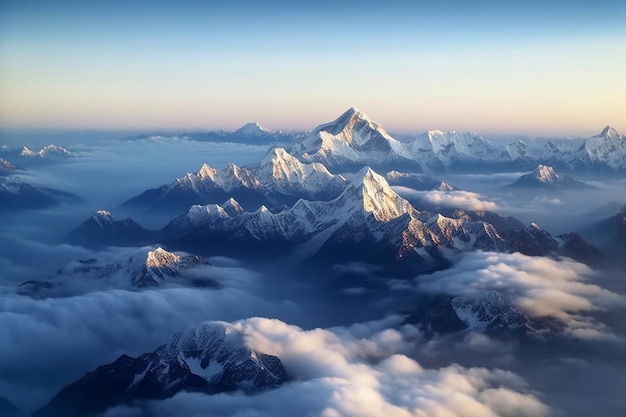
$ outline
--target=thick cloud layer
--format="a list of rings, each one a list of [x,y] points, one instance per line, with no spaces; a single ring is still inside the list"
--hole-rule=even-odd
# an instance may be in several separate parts
[[[39,300],[12,294],[5,289],[0,296],[0,326],[3,335],[0,340],[0,392],[20,405],[28,407],[40,406],[62,387],[91,369],[114,360],[123,353],[134,355],[150,351],[166,341],[175,332],[209,319],[234,320],[257,315],[295,319],[304,315],[300,307],[288,300],[268,297],[268,292],[258,286],[259,275],[240,267],[212,267],[211,277],[223,287],[219,290],[187,288],[160,289],[139,291],[112,290],[91,292],[66,298],[51,298]]]
[[[593,271],[584,265],[569,259],[555,260],[542,257],[530,257],[517,253],[511,254],[478,252],[463,256],[452,268],[417,278],[419,290],[456,295],[474,295],[490,291],[498,291],[510,297],[514,304],[531,318],[556,320],[561,324],[564,331],[571,336],[582,338],[597,338],[612,337],[610,330],[593,318],[592,313],[602,311],[611,307],[626,307],[626,298],[589,282],[594,275]]]
[[[255,318],[238,322],[234,325],[244,331],[250,344],[256,349],[280,356],[293,381],[280,388],[253,396],[235,393],[210,396],[185,393],[160,403],[148,403],[135,408],[121,407],[107,412],[106,417],[139,416],[206,416],[269,416],[282,415],[336,417],[341,416],[360,417],[389,416],[393,417],[428,416],[472,417],[477,416],[546,416],[550,411],[519,377],[509,372],[482,368],[464,368],[456,365],[437,369],[426,369],[408,356],[418,345],[421,339],[419,334],[412,326],[404,326],[396,330],[387,329],[395,319],[373,323],[367,323],[346,328],[304,330],[277,320]]]
[[[486,200],[483,196],[477,193],[465,191],[419,191],[409,188],[395,185],[394,189],[401,195],[414,200],[418,200],[430,206],[439,206],[450,207],[474,211],[494,211],[498,209],[498,205],[495,202]]]

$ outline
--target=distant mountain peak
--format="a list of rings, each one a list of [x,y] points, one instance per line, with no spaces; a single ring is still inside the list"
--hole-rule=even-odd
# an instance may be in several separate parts
[[[351,107],[332,122],[318,126],[314,131],[314,133],[323,131],[334,135],[338,135],[343,132],[349,130],[353,130],[357,124],[362,124],[364,123],[372,130],[378,131],[386,136],[390,136],[382,128],[379,124],[375,122],[364,113],[356,108]]]
[[[234,132],[238,134],[249,136],[260,136],[265,135],[271,133],[270,130],[262,126],[256,122],[249,122]]]
[[[109,224],[115,222],[116,219],[112,216],[110,212],[105,210],[98,210],[92,215],[92,219],[94,219],[100,226],[104,226],[104,224]]]
[[[172,253],[167,251],[160,247],[157,247],[156,249],[147,253],[147,257],[145,263],[146,267],[153,268],[158,267],[169,266],[174,264],[180,261],[180,257]]]
[[[607,125],[601,132],[598,136],[602,137],[611,138],[615,138],[620,136],[619,132],[615,129],[609,125]]]
[[[540,164],[533,172],[534,177],[540,181],[545,183],[556,182],[560,181],[561,177],[557,174],[551,166],[542,165]]]

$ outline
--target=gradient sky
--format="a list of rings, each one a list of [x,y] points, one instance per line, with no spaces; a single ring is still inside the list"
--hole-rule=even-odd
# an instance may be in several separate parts
[[[430,129],[529,134],[583,136],[598,133],[607,123],[626,133],[626,1],[481,1],[345,2],[319,1],[307,3],[292,1],[175,1],[0,1],[0,128],[192,129],[235,128],[252,119],[273,129],[308,129],[333,119],[350,106],[357,106],[390,131],[418,133]]]

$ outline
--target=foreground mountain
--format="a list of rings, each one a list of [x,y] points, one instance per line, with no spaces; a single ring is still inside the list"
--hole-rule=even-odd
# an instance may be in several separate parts
[[[70,233],[66,240],[70,243],[82,245],[86,247],[99,248],[107,246],[142,246],[154,243],[156,237],[154,232],[145,229],[133,220],[129,218],[122,220],[118,220],[113,217],[109,211],[101,210],[95,213]]]
[[[153,352],[141,355],[136,358],[124,355],[111,364],[101,366],[64,388],[44,407],[34,413],[32,417],[82,417],[102,412],[116,405],[143,400],[165,399],[183,391],[204,393],[209,395],[237,390],[252,393],[277,387],[287,381],[287,373],[278,357],[255,351],[248,344],[243,333],[227,323],[210,322],[188,331],[175,334],[168,343],[159,347]]]
[[[420,172],[436,172],[443,171],[466,172],[520,171],[533,169],[538,165],[548,165],[567,172],[583,170],[588,171],[611,172],[626,170],[626,138],[608,126],[598,135],[585,139],[540,139],[507,143],[492,142],[473,132],[447,132],[435,130],[413,137],[408,137],[398,140],[385,131],[380,124],[376,123],[359,110],[351,108],[334,121],[317,127],[306,137],[295,141],[291,149],[292,154],[304,161],[320,162],[334,170],[345,171],[358,169],[364,166],[370,166],[380,169],[407,169]]]
[[[193,205],[211,204],[218,203],[232,197],[248,210],[253,210],[262,205],[276,209],[292,205],[300,198],[315,200],[328,200],[336,197],[346,185],[345,179],[338,175],[333,175],[322,165],[318,163],[304,164],[281,148],[275,148],[270,151],[255,168],[241,168],[233,164],[228,164],[225,168],[218,170],[205,164],[196,174],[189,173],[185,176],[177,179],[171,184],[148,190],[124,203],[121,207],[179,214]]]
[[[558,190],[565,190],[588,189],[595,188],[590,185],[568,176],[557,174],[552,167],[543,165],[538,165],[532,172],[521,176],[518,180],[507,186],[510,188],[514,188],[524,190],[549,190],[553,191]]]

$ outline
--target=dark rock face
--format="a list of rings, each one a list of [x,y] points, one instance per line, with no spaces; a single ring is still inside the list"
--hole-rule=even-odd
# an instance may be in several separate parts
[[[423,298],[417,302],[416,308],[409,312],[406,322],[417,325],[424,331],[428,333],[450,333],[468,329],[492,332],[514,332],[525,331],[531,328],[529,318],[519,311],[507,297],[497,291],[489,291],[484,293],[467,296],[455,296],[443,294],[438,294]]]
[[[131,219],[118,220],[112,217],[111,214],[105,211],[99,211],[81,224],[69,234],[67,239],[69,243],[79,244],[88,247],[121,246],[139,246],[149,244],[154,240],[155,236],[154,232],[145,229]]]
[[[276,387],[287,381],[287,373],[278,357],[254,351],[246,344],[243,334],[228,324],[218,323],[206,323],[189,331],[176,333],[168,344],[162,345],[153,352],[144,354],[136,358],[124,355],[111,364],[101,366],[64,388],[44,407],[34,413],[32,417],[83,417],[102,412],[113,406],[140,400],[168,398],[182,391],[199,392],[209,395],[222,392],[241,390],[251,393]]]

